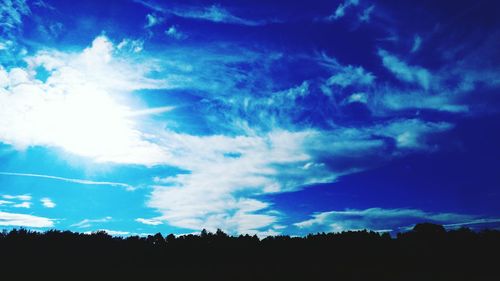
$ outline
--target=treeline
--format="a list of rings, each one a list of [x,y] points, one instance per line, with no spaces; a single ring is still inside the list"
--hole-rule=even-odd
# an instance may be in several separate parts
[[[5,276],[35,276],[41,278],[59,276],[66,277],[70,280],[83,277],[100,279],[106,276],[114,280],[125,279],[149,280],[153,278],[161,280],[405,280],[500,280],[500,232],[492,230],[474,232],[466,228],[447,231],[439,225],[425,223],[417,225],[413,230],[399,234],[395,237],[370,231],[352,231],[340,233],[326,233],[312,234],[305,237],[273,236],[262,239],[250,235],[230,236],[219,230],[215,234],[204,231],[199,235],[169,236],[164,237],[160,234],[144,237],[113,237],[104,232],[85,234],[66,231],[50,230],[43,233],[19,229],[0,233],[0,272]]]

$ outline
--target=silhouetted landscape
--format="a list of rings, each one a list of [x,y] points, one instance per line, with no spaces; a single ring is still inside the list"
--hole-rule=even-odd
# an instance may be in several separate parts
[[[339,233],[325,233],[311,234],[305,237],[271,236],[260,240],[257,236],[241,235],[236,237],[230,236],[219,230],[215,234],[203,230],[199,235],[165,236],[159,234],[143,237],[133,236],[124,238],[111,236],[102,231],[89,234],[52,230],[43,233],[20,229],[0,233],[1,266],[3,272],[14,273],[18,276],[59,276],[95,277],[109,275],[115,280],[119,278],[144,278],[156,276],[162,280],[498,280],[498,265],[500,250],[500,232],[495,230],[472,231],[467,228],[446,231],[442,226],[428,223],[416,225],[412,230],[392,238],[389,234],[366,231],[351,231]]]

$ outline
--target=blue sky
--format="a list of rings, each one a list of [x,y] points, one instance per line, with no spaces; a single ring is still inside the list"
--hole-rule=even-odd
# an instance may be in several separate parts
[[[500,225],[500,149],[500,99],[499,4],[495,1],[420,1],[416,2],[352,0],[334,1],[80,1],[0,0],[0,224],[2,228],[24,227],[41,231],[53,228],[83,232],[102,230],[118,235],[144,235],[157,232],[182,234],[220,228],[231,234],[302,235],[313,232],[365,229],[394,232],[407,230],[417,222],[430,221],[449,227],[496,228]]]

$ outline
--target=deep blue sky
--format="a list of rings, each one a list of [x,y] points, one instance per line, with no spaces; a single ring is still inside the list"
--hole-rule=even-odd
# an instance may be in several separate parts
[[[24,227],[43,231],[52,228],[85,232],[103,230],[116,235],[144,235],[157,232],[182,234],[220,228],[232,234],[250,233],[263,236],[278,234],[302,235],[313,232],[365,229],[398,232],[426,220],[449,227],[496,228],[500,222],[500,95],[500,4],[496,1],[370,1],[366,0],[318,1],[52,1],[0,0],[0,228]]]

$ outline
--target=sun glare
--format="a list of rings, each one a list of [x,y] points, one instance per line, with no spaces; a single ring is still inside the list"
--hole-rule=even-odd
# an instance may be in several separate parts
[[[52,138],[51,142],[61,147],[70,152],[80,155],[98,159],[110,155],[119,155],[125,153],[131,142],[135,140],[139,139],[138,132],[134,128],[134,122],[127,116],[130,115],[130,108],[124,105],[118,104],[110,95],[105,92],[92,89],[81,89],[80,91],[66,95],[63,99],[60,98],[48,103],[37,112],[37,117],[39,124],[50,124],[46,133]]]

